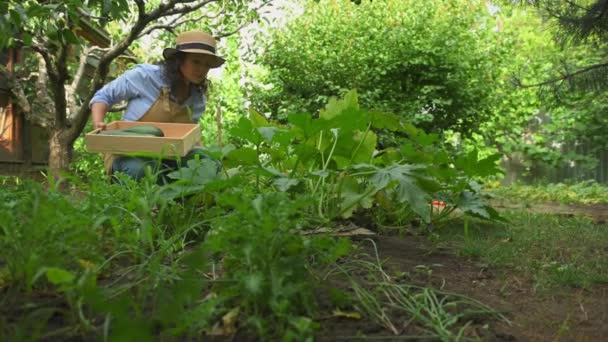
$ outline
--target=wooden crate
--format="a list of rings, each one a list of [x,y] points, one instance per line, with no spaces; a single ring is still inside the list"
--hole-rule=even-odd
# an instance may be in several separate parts
[[[88,151],[118,154],[141,153],[148,153],[161,154],[164,156],[185,156],[193,147],[199,143],[201,139],[200,128],[198,124],[143,122],[115,121],[107,125],[107,130],[118,129],[122,129],[144,125],[151,125],[155,126],[163,131],[165,137],[131,136],[119,136],[99,134],[101,130],[97,129],[86,134],[85,141]]]

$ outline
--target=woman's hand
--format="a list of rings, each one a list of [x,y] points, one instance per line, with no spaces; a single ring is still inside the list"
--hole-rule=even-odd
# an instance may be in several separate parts
[[[104,123],[104,119],[107,112],[109,108],[105,103],[97,102],[92,104],[91,109],[91,113],[93,125],[95,129],[99,129],[104,130],[106,129],[106,124]]]
[[[105,130],[107,126],[104,122],[96,122],[92,125],[94,125],[94,129],[98,129]]]

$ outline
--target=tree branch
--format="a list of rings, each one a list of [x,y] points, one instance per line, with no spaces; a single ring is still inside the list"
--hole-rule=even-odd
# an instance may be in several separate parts
[[[30,47],[39,54],[43,59],[45,63],[46,67],[46,71],[49,76],[49,77],[53,82],[56,78],[56,73],[53,67],[52,61],[48,50],[40,45],[38,44],[34,44]]]
[[[608,62],[604,63],[596,64],[589,66],[585,67],[576,71],[572,73],[563,73],[562,76],[538,83],[532,84],[524,84],[518,79],[515,80],[515,84],[520,87],[523,88],[541,87],[567,81],[571,81],[575,77],[593,70],[608,67]]]
[[[211,3],[219,1],[217,0],[205,0],[200,2],[190,5],[179,6],[179,7],[176,6],[162,15],[164,17],[179,14],[185,13],[189,13],[196,10],[201,8]],[[186,3],[195,2],[197,1],[179,1],[179,3]]]
[[[89,55],[92,49],[86,46],[80,55],[79,64],[77,71],[71,84],[67,88],[66,92],[69,111],[68,119],[72,120],[78,112],[78,108],[76,103],[77,91],[82,87],[82,83],[84,79],[83,76],[86,69],[87,61]]]
[[[51,87],[53,94],[55,105],[55,126],[63,129],[66,125],[67,119],[67,107],[65,83],[67,80],[68,75],[67,62],[68,51],[69,47],[67,42],[62,41],[60,46],[58,55],[55,62],[55,69],[58,73],[55,75],[55,80],[51,79]]]
[[[247,21],[240,25],[234,30],[218,34],[213,37],[218,40],[230,36],[237,33],[238,32],[243,28],[248,25],[252,23],[254,19],[252,18],[251,20],[247,22]],[[265,0],[262,4],[252,10],[256,12],[260,10],[264,7],[271,3],[274,0]]]
[[[138,18],[141,18],[146,15],[145,8],[145,3],[142,1],[144,0],[134,0],[135,4],[136,3],[138,10]]]
[[[17,101],[19,108],[24,112],[28,113],[32,110],[29,102],[26,97],[23,88],[21,87],[21,83],[16,80],[13,73],[10,73],[4,65],[0,65],[0,76],[6,80],[8,88],[10,92]]]
[[[232,35],[237,33],[238,32],[243,28],[248,25],[251,24],[251,20],[250,22],[246,22],[237,27],[235,30],[230,31],[221,33],[214,36],[215,39],[218,40]]]
[[[199,21],[203,19],[209,19],[214,18],[204,15],[195,18],[178,21],[188,14],[184,13],[165,24],[161,24],[152,26],[147,29],[140,34],[137,38],[140,38],[154,31],[159,29],[163,29],[175,35],[174,29],[186,23],[191,22],[195,22]]]
[[[145,15],[150,18],[150,22],[155,20],[165,15],[164,14],[164,13],[174,7],[179,1],[180,0],[171,0],[166,3],[162,3],[157,7]]]

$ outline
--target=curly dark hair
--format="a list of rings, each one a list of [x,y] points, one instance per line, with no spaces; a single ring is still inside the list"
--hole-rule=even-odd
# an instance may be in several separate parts
[[[176,89],[178,85],[182,80],[183,76],[180,70],[180,66],[184,59],[186,55],[182,52],[178,51],[165,60],[163,64],[164,66],[164,73],[169,83],[171,89],[171,93],[175,94]],[[195,85],[200,91],[203,95],[207,95],[207,93],[209,86],[209,80],[205,79],[201,84]]]

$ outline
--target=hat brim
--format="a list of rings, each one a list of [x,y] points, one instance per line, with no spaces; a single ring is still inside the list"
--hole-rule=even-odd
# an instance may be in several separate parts
[[[211,68],[215,68],[219,67],[225,63],[225,59],[210,52],[210,51],[199,49],[192,49],[178,50],[174,48],[167,48],[163,50],[163,58],[167,59],[174,55],[178,52],[202,54],[206,55],[211,57]]]

